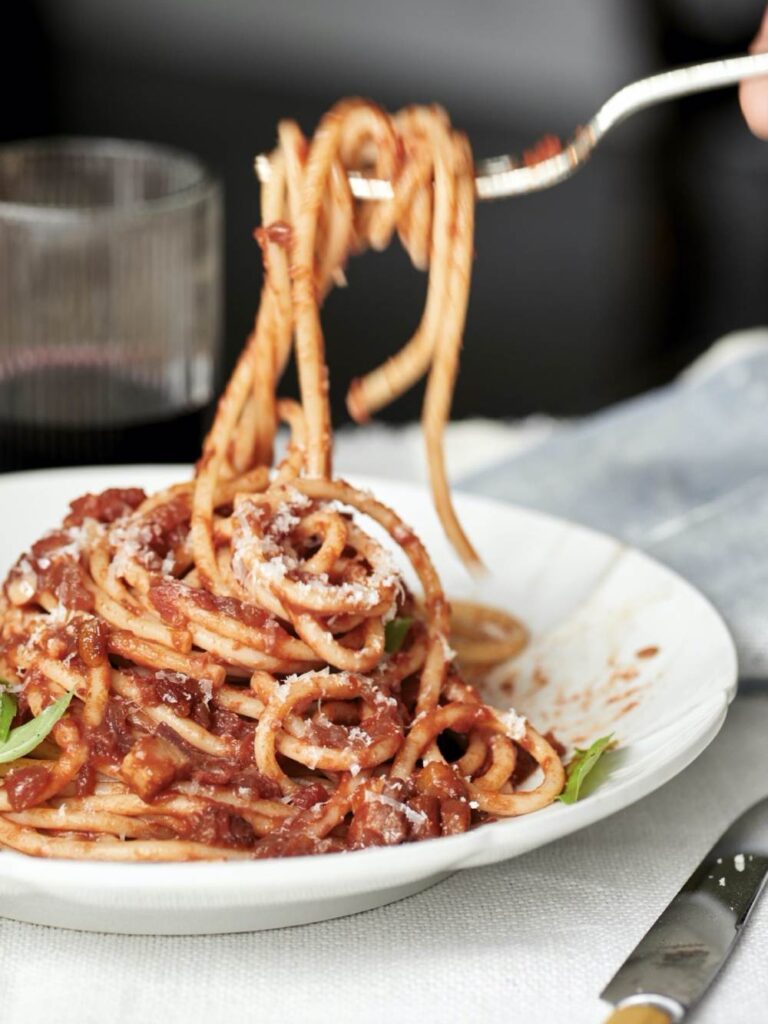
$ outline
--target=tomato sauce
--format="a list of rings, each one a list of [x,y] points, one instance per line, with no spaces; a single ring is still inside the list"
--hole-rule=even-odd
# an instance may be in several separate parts
[[[70,513],[64,521],[65,526],[79,526],[88,518],[108,524],[136,510],[146,498],[145,490],[138,488],[110,488],[98,494],[87,493],[70,503]]]
[[[32,765],[14,769],[5,776],[4,787],[12,808],[17,812],[31,807],[40,802],[51,780],[51,776],[49,768],[43,765]]]

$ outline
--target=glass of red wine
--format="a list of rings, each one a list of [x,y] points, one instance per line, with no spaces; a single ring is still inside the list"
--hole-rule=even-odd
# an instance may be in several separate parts
[[[0,146],[0,470],[97,463],[188,461],[196,457],[214,389],[221,337],[221,188],[193,156],[143,143],[92,139],[51,139]]]

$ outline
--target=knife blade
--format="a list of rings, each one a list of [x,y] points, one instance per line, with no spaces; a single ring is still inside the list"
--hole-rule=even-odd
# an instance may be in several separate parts
[[[602,992],[600,997],[617,1007],[607,1024],[678,1024],[706,991],[729,956],[768,878],[768,800],[768,796],[747,810],[727,829],[643,938]]]

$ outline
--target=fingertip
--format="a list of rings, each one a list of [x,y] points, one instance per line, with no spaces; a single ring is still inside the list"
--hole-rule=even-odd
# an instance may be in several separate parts
[[[739,91],[739,100],[744,117],[750,129],[757,137],[768,141],[768,78],[760,78],[742,82]]]

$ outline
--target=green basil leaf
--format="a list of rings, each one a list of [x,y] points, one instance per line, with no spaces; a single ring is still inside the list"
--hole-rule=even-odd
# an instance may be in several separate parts
[[[45,739],[59,719],[64,715],[74,695],[74,691],[70,691],[43,710],[40,715],[26,723],[11,730],[4,742],[0,744],[0,763],[10,762],[24,756],[32,751]]]
[[[567,782],[563,791],[557,799],[566,804],[573,804],[579,799],[580,791],[585,780],[603,755],[613,744],[613,733],[597,740],[586,750],[577,748],[566,769]]]
[[[4,744],[8,737],[12,721],[15,716],[17,708],[17,704],[13,695],[3,691],[0,695],[0,745]]]
[[[408,633],[414,621],[412,617],[398,617],[385,624],[385,649],[386,653],[391,654],[397,653],[402,647]]]

